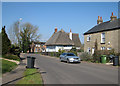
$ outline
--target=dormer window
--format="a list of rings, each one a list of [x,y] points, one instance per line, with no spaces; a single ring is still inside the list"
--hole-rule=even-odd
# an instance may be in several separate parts
[[[87,42],[91,41],[90,40],[90,35],[88,35],[87,38]]]
[[[105,33],[102,33],[101,36],[101,43],[105,43]]]

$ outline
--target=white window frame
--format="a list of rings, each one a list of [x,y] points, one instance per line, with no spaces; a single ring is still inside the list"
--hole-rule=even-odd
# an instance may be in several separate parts
[[[91,50],[91,49],[92,48],[88,47],[87,51],[90,55]]]
[[[101,43],[105,43],[105,33],[101,33]]]
[[[107,50],[111,50],[113,48],[109,47],[108,46]]]
[[[87,42],[89,42],[91,38],[91,36],[89,34],[87,37]]]
[[[105,50],[106,48],[105,47],[101,47],[101,50]]]

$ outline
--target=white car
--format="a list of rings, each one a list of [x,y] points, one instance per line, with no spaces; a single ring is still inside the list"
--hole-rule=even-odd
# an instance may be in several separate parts
[[[68,63],[72,62],[76,62],[80,63],[80,57],[78,57],[73,53],[64,53],[60,55],[60,60],[61,62],[64,61]]]

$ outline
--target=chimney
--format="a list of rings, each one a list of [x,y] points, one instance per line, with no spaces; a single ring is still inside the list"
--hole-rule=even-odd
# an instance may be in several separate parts
[[[117,16],[114,16],[112,11],[112,14],[110,18],[111,18],[111,21],[113,21],[117,19]]]
[[[55,34],[57,31],[57,27],[55,27]]]
[[[69,38],[72,40],[72,32],[70,28]]]
[[[98,16],[97,24],[99,24],[103,22],[103,21],[102,17]]]

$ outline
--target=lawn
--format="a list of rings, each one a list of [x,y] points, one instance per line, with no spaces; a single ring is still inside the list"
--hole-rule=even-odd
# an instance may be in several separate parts
[[[1,59],[3,60],[0,59],[0,64],[2,60],[2,67],[1,65],[2,69],[2,73],[10,72],[11,70],[17,67],[17,64],[16,63],[5,60]]]
[[[42,79],[40,74],[38,70],[36,69],[26,69],[24,73],[24,78],[22,78],[19,82],[18,80],[17,84],[41,84],[42,86],[43,82],[42,84]]]

